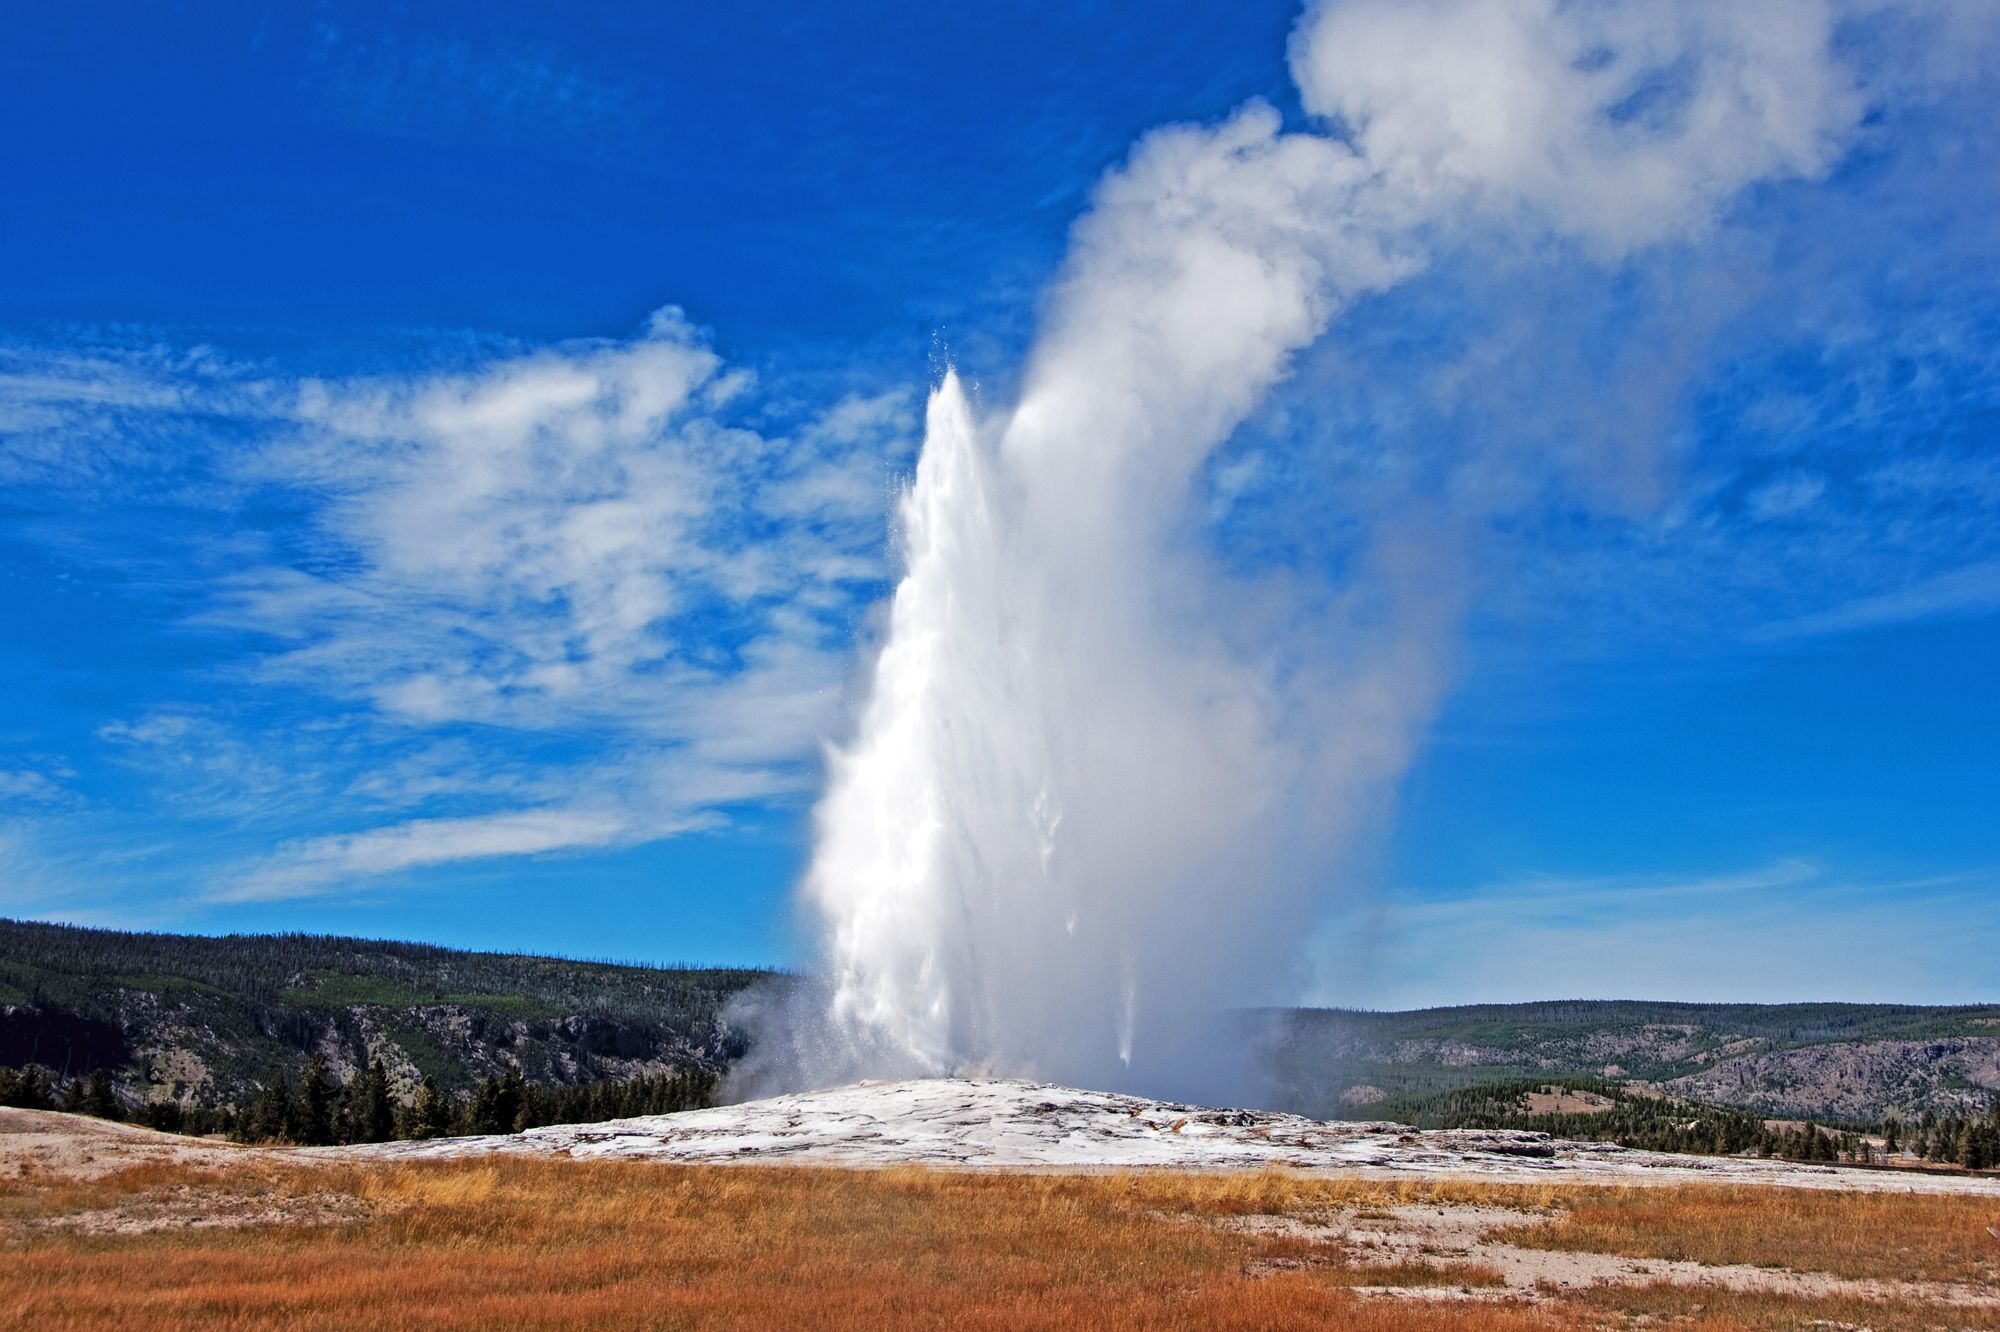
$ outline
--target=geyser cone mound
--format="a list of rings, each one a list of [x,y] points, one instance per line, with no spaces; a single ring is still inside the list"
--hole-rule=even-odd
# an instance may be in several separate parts
[[[1094,1169],[1098,1168],[1261,1169],[1273,1166],[1347,1171],[1645,1182],[1754,1182],[1848,1189],[1888,1188],[2000,1194],[2000,1181],[1938,1178],[1749,1159],[1673,1156],[1505,1130],[1420,1131],[1389,1123],[1324,1122],[1284,1113],[1208,1107],[1015,1079],[939,1078],[873,1082],[710,1109],[592,1124],[541,1128],[514,1135],[400,1143],[325,1151],[395,1158],[465,1157],[495,1152],[549,1153],[581,1158],[642,1158],[682,1164],[918,1165],[985,1168]]]

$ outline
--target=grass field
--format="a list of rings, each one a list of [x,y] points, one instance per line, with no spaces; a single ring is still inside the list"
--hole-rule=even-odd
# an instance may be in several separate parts
[[[0,1183],[0,1326],[28,1328],[778,1328],[1512,1329],[1677,1324],[1701,1328],[1842,1326],[2000,1329],[2000,1247],[1983,1234],[1993,1200],[1760,1189],[1584,1189],[1475,1183],[1384,1183],[1273,1173],[1076,1175],[677,1166],[521,1158],[429,1163],[299,1165],[251,1152],[224,1170],[151,1163],[83,1182],[35,1172]],[[1520,1290],[1470,1255],[1356,1243],[1367,1227],[1461,1208],[1515,1209],[1515,1248],[1773,1266],[1848,1278],[1917,1276],[1954,1282],[1962,1303],[1945,1318],[1921,1288],[1762,1293],[1631,1282]]]
[[[1738,1186],[1629,1191],[1575,1199],[1552,1225],[1520,1227],[1503,1236],[1519,1246],[1718,1264],[1800,1268],[1854,1279],[1993,1282],[2000,1277],[2000,1244],[1984,1231],[2000,1211],[1990,1196],[1864,1193],[1811,1196],[1809,1191]]]

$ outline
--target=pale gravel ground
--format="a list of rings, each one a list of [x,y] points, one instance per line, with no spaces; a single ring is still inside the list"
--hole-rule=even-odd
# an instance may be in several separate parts
[[[224,1172],[273,1163],[299,1164],[307,1160],[294,1150],[251,1147],[177,1135],[71,1114],[0,1107],[0,1179],[86,1181],[138,1166],[169,1165],[193,1172]],[[241,1174],[223,1174],[221,1183],[176,1184],[152,1190],[112,1208],[67,1213],[17,1224],[27,1231],[44,1230],[106,1235],[171,1230],[231,1229],[268,1224],[327,1224],[356,1220],[368,1210],[359,1199],[331,1192],[288,1194],[247,1187]]]
[[[71,1114],[0,1107],[0,1176],[17,1177],[37,1172],[68,1179],[90,1179],[142,1164],[168,1163],[197,1168],[224,1168],[257,1159],[299,1158],[295,1151],[248,1147],[217,1140],[187,1137]]]
[[[1409,1263],[1488,1269],[1502,1274],[1504,1286],[1360,1287],[1365,1293],[1415,1299],[1537,1299],[1597,1287],[1660,1284],[1807,1298],[1841,1298],[1918,1303],[1935,1308],[2000,1309],[2000,1291],[1991,1285],[1841,1278],[1827,1273],[1735,1264],[1728,1265],[1520,1247],[1502,1237],[1509,1228],[1555,1221],[1556,1211],[1529,1212],[1497,1207],[1431,1204],[1371,1209],[1344,1209],[1323,1220],[1280,1216],[1244,1217],[1223,1224],[1250,1233],[1285,1234],[1337,1243],[1354,1263],[1370,1265]]]

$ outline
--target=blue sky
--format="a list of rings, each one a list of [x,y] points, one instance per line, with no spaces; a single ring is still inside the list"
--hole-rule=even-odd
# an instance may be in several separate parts
[[[1292,6],[1254,3],[1134,14],[1119,6],[853,7],[756,23],[720,10],[586,16],[510,6],[38,9],[8,16],[0,49],[0,245],[0,777],[0,913],[143,928],[335,931],[597,956],[786,963],[800,956],[786,904],[807,848],[822,743],[839,738],[888,579],[890,510],[941,358],[1004,398],[1090,187],[1148,127],[1265,98],[1300,120],[1285,61]],[[1478,484],[1498,491],[1462,554],[1479,576],[1452,658],[1456,685],[1367,861],[1331,885],[1309,998],[1384,1005],[1588,994],[1990,1001],[2000,980],[2000,522],[2000,270],[1991,86],[1939,76],[1907,32],[1877,21],[1843,33],[1884,94],[1823,179],[1757,185],[1700,238],[1611,261],[1504,232],[1443,238],[1422,276],[1351,307],[1221,454],[1191,528],[1226,564],[1338,576],[1381,493]],[[1534,465],[1464,469],[1473,448]]]

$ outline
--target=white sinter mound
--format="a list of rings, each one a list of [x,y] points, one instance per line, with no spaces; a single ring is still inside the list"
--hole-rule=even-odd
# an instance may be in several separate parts
[[[1019,1080],[949,1078],[861,1084],[704,1110],[583,1125],[550,1126],[508,1136],[460,1138],[329,1150],[395,1158],[453,1158],[501,1152],[562,1154],[578,1158],[640,1158],[675,1163],[775,1163],[860,1166],[915,1165],[998,1168],[1256,1168],[1270,1166],[1525,1178],[1558,1175],[1628,1182],[1739,1181],[1857,1189],[2000,1192],[2000,1182],[1743,1159],[1667,1155],[1556,1139],[1531,1131],[1420,1131],[1383,1123],[1323,1122],[1281,1113],[1209,1108]]]

